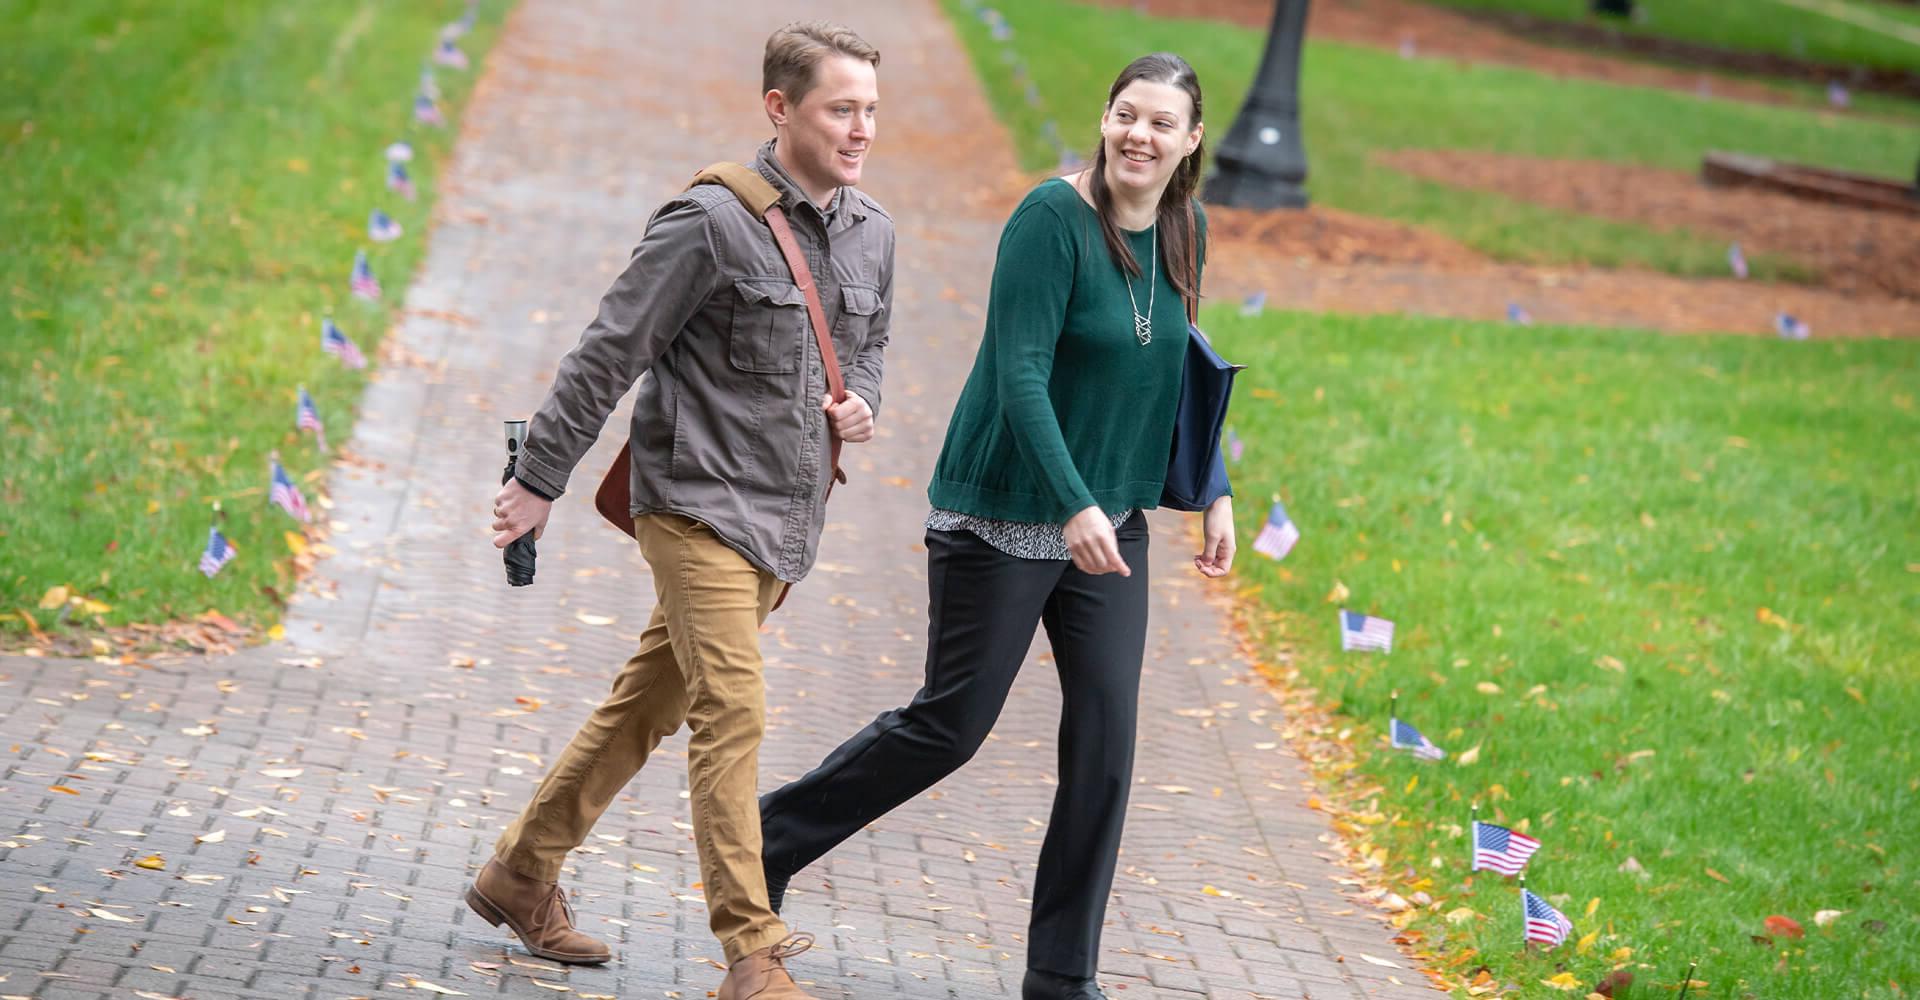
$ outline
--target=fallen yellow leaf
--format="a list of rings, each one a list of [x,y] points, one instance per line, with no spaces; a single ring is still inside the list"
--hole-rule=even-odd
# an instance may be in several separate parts
[[[1478,762],[1482,744],[1477,744],[1471,748],[1456,755],[1455,762],[1457,766],[1468,766]]]
[[[163,857],[157,853],[147,857],[139,859],[134,862],[135,866],[144,869],[162,871],[166,869],[166,863]]]
[[[219,843],[225,840],[226,834],[226,830],[222,829],[205,835],[197,836],[195,839],[196,843]]]
[[[1543,984],[1559,990],[1570,991],[1581,988],[1579,982],[1572,973],[1564,971],[1548,979],[1540,980]]]
[[[1576,953],[1582,955],[1587,954],[1597,940],[1600,931],[1595,930],[1590,932],[1579,939],[1576,945]]]
[[[45,610],[52,610],[62,607],[69,601],[70,591],[67,586],[62,585],[53,587],[46,591],[39,603],[39,608]]]
[[[134,923],[139,921],[112,912],[101,908],[91,908],[87,911],[92,915],[98,918],[114,922]]]

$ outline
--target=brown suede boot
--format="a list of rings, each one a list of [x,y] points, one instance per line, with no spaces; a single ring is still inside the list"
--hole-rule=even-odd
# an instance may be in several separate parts
[[[507,924],[533,956],[570,964],[598,964],[608,961],[611,953],[605,944],[575,929],[573,912],[557,882],[542,882],[513,872],[496,859],[489,859],[466,893],[466,902],[480,917],[492,925]]]
[[[783,964],[785,959],[794,957],[809,949],[815,941],[811,934],[793,934],[776,944],[752,953],[730,966],[717,994],[717,1000],[814,1000],[797,986]]]

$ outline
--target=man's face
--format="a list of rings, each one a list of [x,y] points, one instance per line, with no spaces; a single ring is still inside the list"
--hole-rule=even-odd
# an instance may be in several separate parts
[[[815,84],[797,105],[775,91],[768,94],[768,110],[780,131],[779,159],[815,202],[824,203],[837,187],[857,185],[875,134],[878,97],[876,67],[864,60],[838,54],[828,56],[817,66]]]

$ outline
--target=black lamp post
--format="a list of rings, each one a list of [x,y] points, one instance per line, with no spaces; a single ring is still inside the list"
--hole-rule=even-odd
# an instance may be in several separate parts
[[[1309,203],[1304,184],[1309,171],[1299,126],[1298,89],[1301,50],[1310,0],[1277,0],[1267,44],[1255,79],[1240,112],[1215,155],[1216,169],[1204,185],[1203,198],[1208,203],[1257,209],[1302,208]]]

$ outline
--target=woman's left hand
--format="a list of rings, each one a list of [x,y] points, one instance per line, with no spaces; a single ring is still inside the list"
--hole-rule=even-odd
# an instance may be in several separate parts
[[[1208,507],[1203,516],[1204,549],[1193,561],[1197,570],[1206,577],[1217,578],[1226,575],[1231,568],[1235,553],[1235,530],[1231,497],[1222,495]]]

